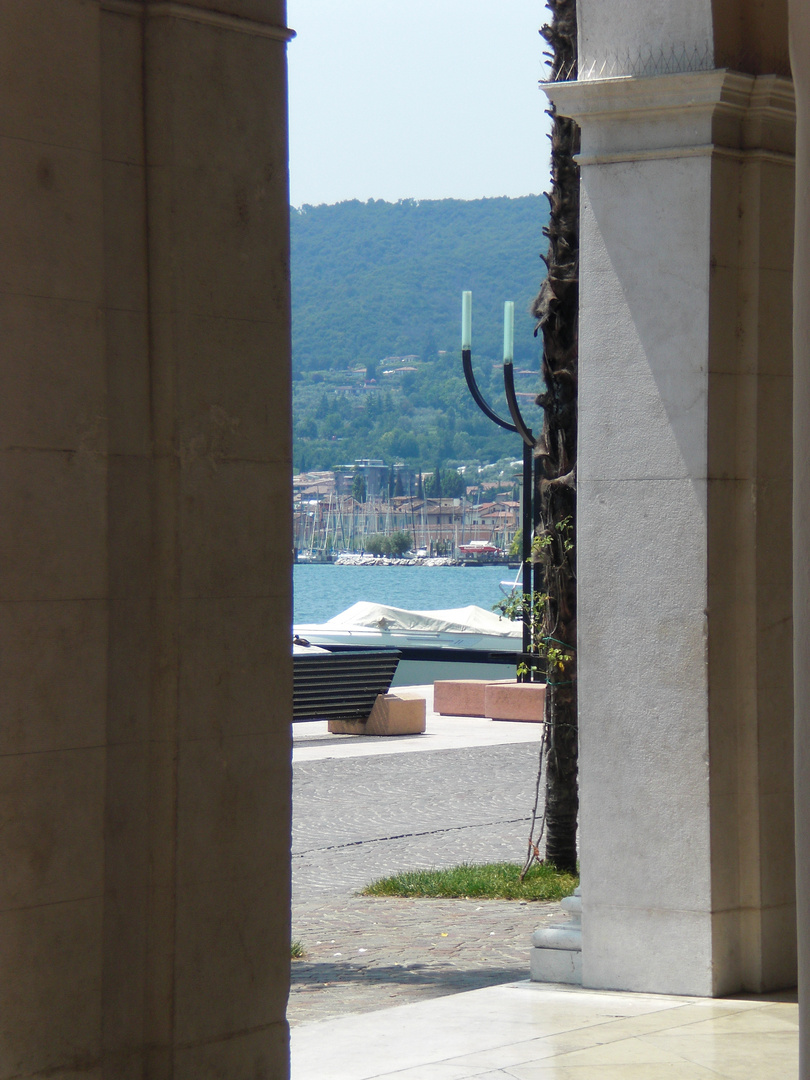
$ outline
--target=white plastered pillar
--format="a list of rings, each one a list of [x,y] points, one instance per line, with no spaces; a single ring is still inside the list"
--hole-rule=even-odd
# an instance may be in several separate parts
[[[795,982],[791,753],[792,715],[790,541],[790,298],[793,172],[793,101],[790,81],[714,70],[556,84],[548,90],[559,112],[577,118],[582,130],[579,504],[579,661],[583,984],[590,987],[705,995],[772,989]]]

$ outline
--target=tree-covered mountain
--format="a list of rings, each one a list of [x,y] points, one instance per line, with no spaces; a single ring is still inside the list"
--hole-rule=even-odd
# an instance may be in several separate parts
[[[520,454],[519,442],[484,418],[469,397],[460,366],[461,291],[473,292],[473,354],[476,371],[493,404],[505,413],[502,392],[503,301],[515,300],[515,368],[529,373],[518,378],[519,390],[533,394],[539,391],[539,351],[528,309],[545,271],[538,253],[546,247],[542,232],[548,216],[545,197],[531,196],[513,199],[346,202],[291,211],[295,440],[294,455],[297,468],[326,468],[361,457],[381,457],[431,469],[439,462],[484,461]],[[527,398],[530,413],[538,412]]]

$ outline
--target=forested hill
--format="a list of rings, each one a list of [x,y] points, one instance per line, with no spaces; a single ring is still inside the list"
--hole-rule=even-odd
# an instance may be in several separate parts
[[[547,220],[547,201],[540,195],[520,198],[385,202],[381,200],[349,201],[333,205],[307,206],[291,212],[293,329],[293,372],[344,369],[394,356],[414,355],[426,360],[434,358],[438,349],[460,349],[461,291],[473,291],[473,354],[494,359],[501,357],[503,301],[515,300],[515,358],[517,365],[536,356],[532,319],[527,310],[545,272],[538,253],[547,247],[541,231]]]
[[[298,469],[326,469],[362,458],[382,458],[388,464],[398,461],[425,471],[438,465],[482,464],[521,456],[520,439],[487,420],[474,403],[465,384],[460,361],[461,291],[473,292],[473,356],[476,373],[485,396],[502,416],[508,415],[503,393],[503,302],[515,301],[515,380],[530,426],[542,423],[534,398],[540,389],[539,348],[528,307],[546,272],[538,253],[547,247],[541,230],[547,219],[546,199],[533,196],[465,201],[347,202],[292,211],[294,465]]]

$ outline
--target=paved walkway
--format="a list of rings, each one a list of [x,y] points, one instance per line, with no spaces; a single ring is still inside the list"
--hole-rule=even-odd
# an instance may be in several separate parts
[[[531,932],[545,919],[561,912],[557,904],[358,897],[357,891],[376,878],[401,870],[455,865],[461,862],[520,861],[525,851],[536,776],[540,730],[535,726],[430,716],[427,735],[392,740],[329,735],[314,724],[295,730],[292,936],[303,943],[306,958],[293,963],[289,1019],[292,1024],[387,1007],[527,977]]]
[[[304,943],[306,959],[293,963],[290,1005],[292,1080],[718,1080],[789,1080],[798,1074],[797,1005],[791,995],[715,1000],[600,992],[527,982],[529,935],[543,920],[560,916],[558,905],[357,897],[356,890],[375,877],[397,870],[474,860],[521,859],[526,844],[540,732],[532,726],[431,718],[428,735],[397,740],[329,736],[312,724],[296,732],[294,757],[293,936]]]
[[[544,920],[560,913],[559,904],[522,904],[513,902],[352,897],[324,906],[323,902],[295,903],[293,910],[293,935],[305,944],[306,958],[293,962],[288,1019],[292,1025],[381,1009],[527,978],[530,933]]]

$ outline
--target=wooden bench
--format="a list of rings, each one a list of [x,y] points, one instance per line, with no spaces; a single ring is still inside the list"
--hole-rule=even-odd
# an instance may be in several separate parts
[[[397,649],[352,649],[335,652],[296,653],[293,657],[294,678],[293,723],[320,720],[367,720],[378,697],[388,692],[401,655]]]

